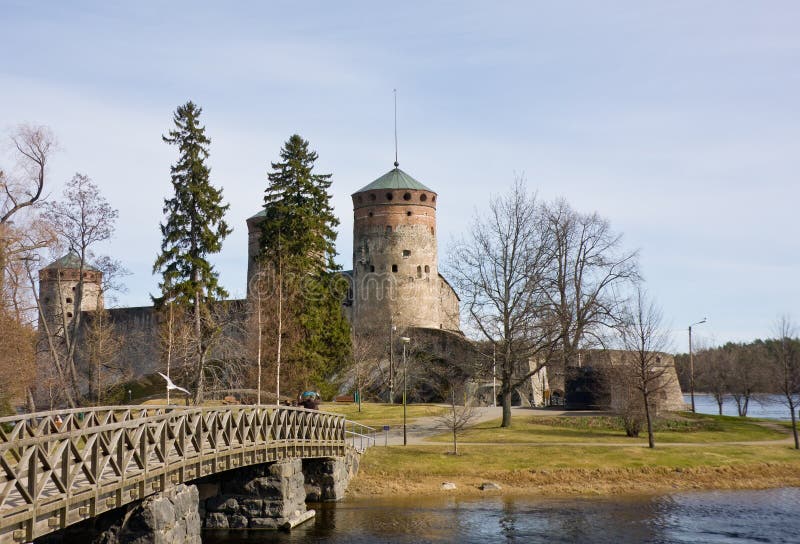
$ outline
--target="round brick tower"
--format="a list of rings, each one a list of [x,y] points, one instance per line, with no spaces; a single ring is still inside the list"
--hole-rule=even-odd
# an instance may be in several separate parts
[[[39,294],[42,307],[42,314],[38,318],[47,320],[49,325],[54,332],[73,320],[75,311],[94,311],[104,306],[101,287],[102,279],[102,271],[85,263],[83,267],[83,295],[79,309],[75,307],[76,290],[81,278],[80,258],[75,252],[70,252],[39,271]]]
[[[439,277],[436,232],[436,193],[396,167],[352,195],[354,209],[353,292],[353,325],[358,334],[374,330],[386,331],[392,323],[401,329],[407,327],[451,328],[451,320],[443,316],[441,295],[445,281]]]

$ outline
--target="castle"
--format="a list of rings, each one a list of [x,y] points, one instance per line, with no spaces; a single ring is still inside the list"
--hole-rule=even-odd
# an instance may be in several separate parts
[[[439,272],[436,226],[437,193],[404,172],[395,165],[393,169],[352,195],[354,212],[353,269],[342,273],[350,285],[347,299],[343,301],[343,310],[356,333],[387,341],[383,353],[388,355],[393,346],[391,339],[393,332],[397,338],[417,330],[415,337],[435,338],[450,354],[469,347],[459,327],[459,300],[454,290]],[[152,374],[161,369],[159,346],[159,318],[153,306],[116,308],[107,310],[118,337],[124,344],[119,353],[133,377]],[[40,320],[46,320],[53,330],[73,318],[73,297],[80,278],[80,260],[77,255],[70,253],[41,269],[39,277],[40,295],[43,305]],[[84,263],[83,272],[84,291],[80,311],[88,313],[103,308],[102,272]],[[248,247],[247,284],[255,273],[263,215],[262,211],[247,219]],[[247,299],[225,301],[230,319],[228,330],[238,329],[232,324],[238,321],[243,331]]]
[[[486,357],[460,332],[459,297],[439,270],[436,215],[437,193],[407,174],[396,166],[384,175],[352,194],[354,219],[352,269],[344,272],[350,286],[343,310],[355,333],[374,344],[373,355],[393,359],[401,338],[413,338],[419,348],[432,353],[444,364]],[[570,387],[577,404],[615,406],[614,384],[601,385],[589,371],[610,366],[619,356],[588,352],[585,367],[552,369],[549,381],[546,371],[535,374],[514,392],[512,404],[541,405],[570,398]],[[108,309],[112,324],[123,344],[120,354],[132,377],[150,375],[161,369],[158,314],[149,307]],[[80,259],[69,254],[40,270],[40,294],[43,310],[41,318],[53,324],[74,318],[70,309],[79,277]],[[226,337],[232,339],[233,351],[221,356],[245,358],[243,335],[246,328],[247,298],[222,302],[226,312]],[[83,276],[85,285],[81,311],[89,312],[102,307],[102,272],[84,265]],[[248,244],[247,285],[255,273],[263,211],[247,219]],[[486,380],[473,382],[473,395],[485,404],[494,402],[490,375]],[[681,391],[676,379],[661,403],[666,409],[680,409],[682,405]],[[671,356],[665,354],[664,364],[674,369]]]

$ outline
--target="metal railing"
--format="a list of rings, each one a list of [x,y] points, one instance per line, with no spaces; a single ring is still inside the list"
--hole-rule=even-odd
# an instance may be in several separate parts
[[[350,420],[345,420],[345,434],[348,444],[361,453],[370,447],[376,445],[377,430],[373,428]]]
[[[291,407],[246,405],[217,407],[123,406],[72,409],[0,418],[0,542],[25,542],[180,483],[225,470],[287,458],[343,456],[346,451],[345,419],[342,415]]]

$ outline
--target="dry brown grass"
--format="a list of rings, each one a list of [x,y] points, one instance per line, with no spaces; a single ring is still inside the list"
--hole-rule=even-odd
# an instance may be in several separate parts
[[[349,492],[357,496],[436,495],[447,493],[466,496],[487,494],[477,488],[482,482],[493,481],[503,486],[499,493],[544,496],[580,495],[610,495],[626,493],[652,493],[704,489],[753,489],[800,485],[800,454],[788,446],[730,446],[663,448],[665,449],[592,447],[565,448],[512,446],[488,447],[465,447],[465,455],[456,456],[446,455],[445,448],[426,446],[407,448],[373,448],[363,459],[361,471],[351,484]],[[442,491],[439,486],[446,481],[456,483],[456,491]]]

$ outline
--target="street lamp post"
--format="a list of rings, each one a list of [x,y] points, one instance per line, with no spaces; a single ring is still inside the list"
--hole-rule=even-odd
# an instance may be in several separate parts
[[[401,337],[400,339],[403,344],[403,394],[402,398],[403,406],[403,445],[407,446],[407,373],[406,350],[406,346],[410,341],[410,337]]]
[[[688,330],[689,340],[690,372],[690,385],[691,405],[691,409],[694,414],[695,412],[694,380],[693,352],[692,343],[692,327],[701,324],[706,323],[707,318],[704,317],[701,321],[689,325]]]
[[[394,398],[394,376],[393,353],[393,332],[396,331],[396,327],[390,320],[390,328],[389,332],[390,340],[389,377],[389,404],[393,404]]]

